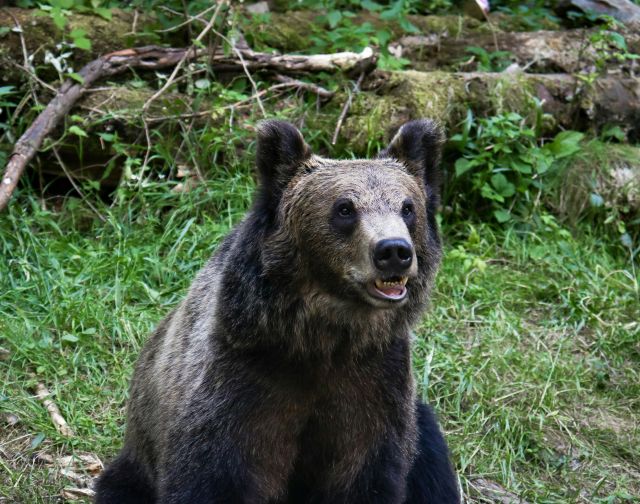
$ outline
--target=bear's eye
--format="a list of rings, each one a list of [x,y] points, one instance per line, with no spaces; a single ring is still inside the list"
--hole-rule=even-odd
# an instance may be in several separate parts
[[[351,202],[343,202],[339,204],[338,204],[336,208],[337,214],[342,217],[350,217],[354,215],[355,211]]]
[[[412,215],[414,212],[414,207],[412,203],[405,203],[402,208],[402,214],[404,217],[408,217]]]

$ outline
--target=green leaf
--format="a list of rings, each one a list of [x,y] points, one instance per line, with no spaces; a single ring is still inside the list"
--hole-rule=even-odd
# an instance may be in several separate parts
[[[341,12],[336,10],[327,13],[326,17],[327,21],[329,24],[330,28],[336,28],[338,24],[341,20],[343,16]]]
[[[74,125],[70,127],[69,128],[69,133],[71,133],[80,137],[88,137],[87,133],[79,127],[75,125]]]
[[[79,28],[75,28],[77,29],[73,29],[70,33],[70,37],[74,39],[79,38],[83,38],[87,34],[86,30]]]
[[[510,167],[519,172],[520,173],[527,174],[531,174],[532,172],[532,168],[530,164],[521,160],[513,160],[511,163]]]
[[[507,179],[502,173],[498,173],[491,177],[491,182],[497,193],[506,198],[515,195],[515,186],[507,180]]]
[[[627,49],[627,45],[624,36],[623,36],[619,33],[614,32],[610,32],[609,34],[609,38],[612,44],[621,49],[626,51]]]
[[[10,93],[14,92],[15,88],[14,86],[0,86],[0,96],[5,95],[12,94]]]
[[[116,136],[115,134],[109,133],[98,133],[98,135],[103,141],[108,142],[112,142],[115,140]]]
[[[383,9],[383,6],[371,0],[363,0],[361,3],[362,8],[369,11],[374,12],[379,11]]]
[[[415,33],[420,33],[420,30],[405,17],[404,16],[400,16],[398,20],[398,22],[400,26],[405,32],[410,33],[417,34]]]
[[[601,134],[603,139],[615,139],[621,142],[624,142],[626,138],[626,134],[625,133],[620,126],[614,125],[609,125],[604,128]]]
[[[512,217],[509,211],[502,209],[494,211],[494,216],[498,222],[503,223],[505,223],[509,221]]]
[[[570,131],[564,131],[556,135],[553,141],[545,146],[545,149],[552,153],[558,160],[572,155],[580,150],[579,144],[584,137],[584,134],[579,132],[568,130]]]
[[[45,438],[45,434],[43,433],[38,433],[33,439],[31,443],[31,449],[35,449],[38,448]]]
[[[80,49],[85,50],[90,50],[91,48],[91,41],[86,38],[82,37],[73,40],[75,46]]]
[[[66,333],[61,337],[61,341],[69,343],[77,343],[79,340],[80,339],[76,336],[68,333]]]
[[[73,72],[67,74],[67,76],[76,81],[80,83],[80,84],[84,84],[84,79],[80,74]]]
[[[458,177],[468,171],[475,166],[473,162],[465,158],[459,158],[455,163],[455,172]]]
[[[11,30],[11,28],[10,27],[0,26],[0,38],[1,38],[7,35]]]
[[[64,14],[59,10],[53,9],[50,15],[54,23],[58,28],[62,30],[65,27],[67,20]]]
[[[481,186],[481,194],[484,198],[499,202],[504,204],[504,198],[499,194],[495,192],[491,186],[487,182]]]
[[[94,12],[101,17],[107,20],[111,20],[112,18],[112,13],[111,9],[100,7],[94,8]]]

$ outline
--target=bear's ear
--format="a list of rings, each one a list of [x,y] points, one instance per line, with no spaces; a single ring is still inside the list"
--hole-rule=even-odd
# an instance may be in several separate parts
[[[434,120],[420,119],[403,124],[395,135],[387,148],[380,152],[378,158],[393,158],[404,164],[410,173],[422,180],[428,193],[437,204],[440,194],[440,174],[439,165],[444,137],[442,129]]]
[[[311,149],[306,143],[300,131],[290,123],[276,120],[268,120],[260,123],[258,130],[257,150],[256,161],[262,188],[267,190],[270,195],[278,198],[286,185],[296,173],[302,163],[312,155]]]

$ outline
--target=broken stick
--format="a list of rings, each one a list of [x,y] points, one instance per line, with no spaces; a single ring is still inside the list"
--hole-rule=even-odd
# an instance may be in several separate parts
[[[43,404],[47,410],[56,429],[60,434],[66,437],[71,437],[75,435],[72,429],[71,429],[62,415],[58,407],[52,399],[50,399],[50,393],[43,383],[38,383],[36,387],[36,396]]]
[[[79,71],[83,82],[77,82],[69,79],[60,87],[56,95],[25,132],[17,141],[10,156],[0,183],[0,211],[5,209],[26,166],[35,155],[45,139],[91,85],[103,78],[119,74],[130,68],[156,70],[175,66],[181,62],[190,61],[208,53],[207,50],[191,48],[182,49],[153,46],[145,46],[115,52],[104,55],[88,64]],[[371,48],[366,48],[360,53],[349,52],[303,56],[299,55],[277,55],[257,52],[246,48],[238,50],[242,58],[225,55],[222,50],[218,50],[212,56],[210,61],[214,68],[230,70],[246,69],[259,70],[271,70],[283,73],[332,71],[352,72],[356,70],[368,73],[375,65],[376,57]]]

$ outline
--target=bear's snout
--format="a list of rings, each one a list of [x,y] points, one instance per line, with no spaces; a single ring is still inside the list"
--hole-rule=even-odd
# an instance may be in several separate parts
[[[391,275],[399,275],[407,271],[411,266],[413,258],[413,249],[412,245],[402,238],[392,238],[378,241],[373,252],[373,260],[375,266],[380,272]]]

